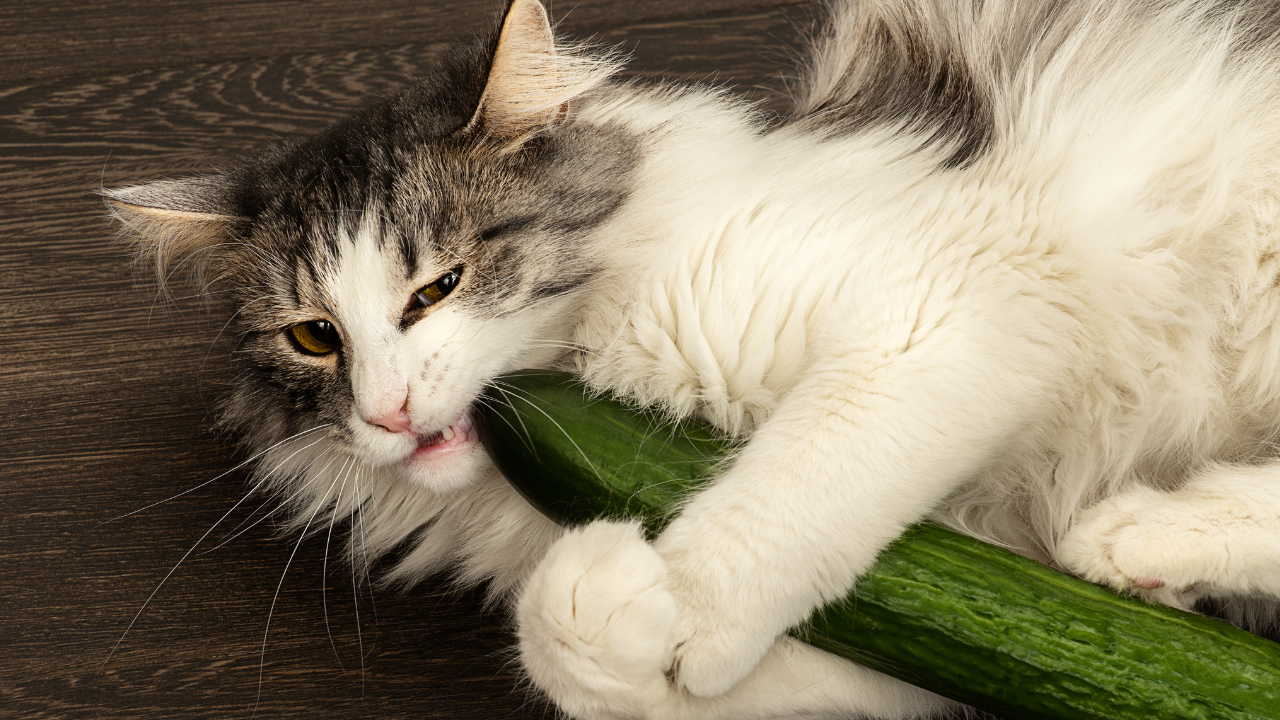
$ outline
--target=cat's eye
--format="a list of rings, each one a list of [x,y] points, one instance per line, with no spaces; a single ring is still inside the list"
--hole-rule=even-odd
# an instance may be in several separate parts
[[[463,268],[459,267],[446,273],[439,278],[415,292],[409,309],[429,307],[441,301],[455,289],[460,281]]]
[[[338,349],[341,344],[341,340],[337,330],[333,323],[323,320],[315,320],[297,324],[288,328],[288,332],[298,349],[308,355],[325,355],[333,352]]]

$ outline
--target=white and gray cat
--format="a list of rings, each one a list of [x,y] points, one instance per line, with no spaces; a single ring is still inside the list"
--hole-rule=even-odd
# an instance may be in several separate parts
[[[294,509],[299,529],[362,511],[364,551],[373,557],[407,541],[412,546],[389,576],[406,584],[447,566],[513,601],[523,663],[533,682],[575,718],[738,718],[793,714],[913,717],[946,710],[947,701],[794,642],[781,633],[844,592],[906,525],[928,516],[1097,582],[1178,607],[1218,597],[1242,624],[1271,622],[1280,598],[1280,9],[1270,3],[1235,1],[841,0],[815,40],[789,118],[772,122],[724,90],[617,82],[617,57],[556,40],[538,0],[514,0],[492,38],[456,48],[422,83],[308,140],[269,150],[223,174],[109,190],[112,210],[162,272],[190,264],[229,306],[239,378],[224,415],[262,455],[258,471]],[[632,525],[604,521],[565,533],[532,511],[496,473],[476,441],[470,407],[497,374],[524,367],[571,367],[591,384],[751,438],[736,462],[650,545]]]

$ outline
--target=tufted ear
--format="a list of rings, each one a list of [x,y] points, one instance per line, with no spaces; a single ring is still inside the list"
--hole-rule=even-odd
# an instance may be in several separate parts
[[[189,259],[194,259],[192,270],[198,277],[207,259],[207,251],[221,244],[247,221],[240,214],[234,201],[234,185],[222,174],[175,180],[164,180],[120,188],[100,190],[112,216],[121,226],[121,234],[131,239],[140,257],[152,260],[162,282],[168,276],[170,268]]]
[[[616,72],[618,64],[614,57],[591,57],[580,48],[557,46],[546,11],[539,0],[512,0],[504,17],[486,83],[475,113],[463,132],[479,127],[482,132],[519,144],[539,131],[563,122],[568,116],[570,101],[582,95]]]

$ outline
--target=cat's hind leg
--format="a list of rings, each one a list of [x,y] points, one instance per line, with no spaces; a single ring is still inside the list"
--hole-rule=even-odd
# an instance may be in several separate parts
[[[1056,559],[1070,571],[1086,579],[1125,592],[1135,592],[1157,602],[1187,609],[1202,597],[1256,597],[1280,599],[1280,462],[1262,465],[1218,465],[1201,472],[1177,491],[1163,492],[1145,487],[1132,488],[1085,510],[1057,548]]]
[[[784,717],[829,718],[926,718],[957,705],[937,696],[816,649],[787,636],[780,638],[746,679],[723,695],[699,698],[677,687],[669,675],[673,656],[672,633],[677,611],[664,561],[642,537],[635,523],[597,522],[568,533],[555,544],[527,583],[517,609],[520,655],[531,680],[571,717],[583,719],[621,718],[710,720]]]

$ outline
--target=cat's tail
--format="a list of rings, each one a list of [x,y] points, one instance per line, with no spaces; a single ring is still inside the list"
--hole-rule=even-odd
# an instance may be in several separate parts
[[[928,144],[943,144],[948,152],[948,164],[963,164],[987,147],[992,139],[992,68],[982,61],[988,51],[982,40],[991,35],[984,10],[952,0],[828,0],[826,18],[815,27],[809,54],[793,90],[792,121],[840,135],[879,126],[921,135]]]
[[[879,128],[916,137],[922,146],[936,149],[945,166],[964,166],[1001,143],[1025,108],[1060,108],[1064,103],[1133,106],[1123,98],[1145,88],[1163,88],[1169,79],[1194,72],[1195,59],[1223,57],[1222,71],[1234,77],[1254,73],[1253,87],[1273,86],[1275,59],[1280,53],[1280,11],[1268,0],[1173,0],[1163,3],[1121,0],[1064,0],[1060,2],[1030,2],[1026,0],[827,0],[824,21],[815,26],[811,47],[792,90],[791,121],[828,134],[845,135]]]

